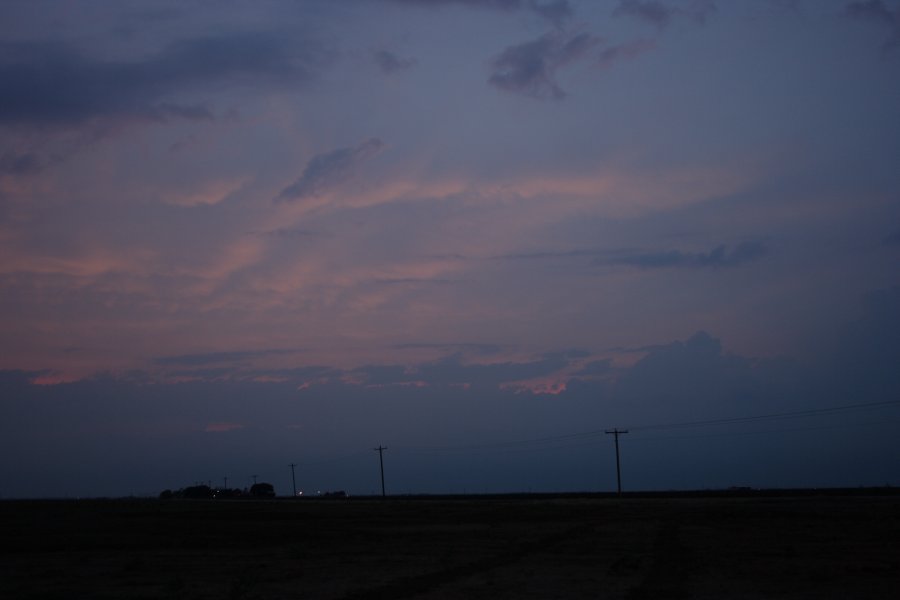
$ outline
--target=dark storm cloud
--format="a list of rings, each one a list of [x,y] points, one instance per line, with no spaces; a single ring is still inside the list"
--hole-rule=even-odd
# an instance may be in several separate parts
[[[702,24],[716,9],[715,2],[711,0],[693,0],[682,6],[655,0],[621,0],[613,12],[614,16],[625,16],[635,18],[656,26],[661,29],[666,27],[676,18],[685,18]]]
[[[736,267],[761,258],[766,254],[767,250],[763,244],[756,242],[743,242],[729,252],[725,245],[721,245],[708,252],[693,253],[676,250],[636,254],[608,259],[598,259],[594,264],[613,264],[633,266],[646,269],[665,268],[703,268]]]
[[[326,153],[318,154],[309,160],[300,178],[295,182],[282,190],[276,200],[281,201],[297,200],[316,195],[351,178],[358,167],[366,161],[381,152],[385,145],[380,139],[370,138],[354,148],[343,148]]]
[[[548,34],[529,42],[508,47],[491,62],[493,72],[489,78],[489,83],[502,90],[537,98],[563,99],[565,93],[556,82],[556,71],[584,57],[588,51],[599,43],[598,38],[586,33],[582,33],[572,36],[557,34]]]
[[[889,36],[883,45],[885,50],[900,48],[900,7],[891,8],[882,0],[860,0],[847,3],[844,13],[849,18],[866,20],[884,24],[890,31]]]
[[[321,45],[312,41],[285,40],[273,35],[251,34],[235,34],[177,42],[156,54],[139,61],[117,62],[88,56],[72,45],[52,42],[0,43],[0,123],[34,125],[77,123],[97,117],[116,117],[206,119],[211,117],[210,110],[203,105],[175,103],[167,96],[216,83],[259,82],[289,86],[303,85],[311,82],[331,59],[331,54]]]
[[[384,74],[390,74],[412,68],[418,63],[414,58],[403,58],[399,57],[393,53],[386,50],[372,51],[372,56],[375,63]]]

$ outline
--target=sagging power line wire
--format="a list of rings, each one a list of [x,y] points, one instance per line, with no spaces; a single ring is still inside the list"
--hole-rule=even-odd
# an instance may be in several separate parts
[[[632,431],[641,431],[692,428],[749,423],[788,419],[824,416],[885,407],[893,405],[900,405],[900,400],[896,400],[837,406],[748,416],[643,425],[634,425],[627,428]],[[565,442],[580,442],[571,445],[583,445],[588,439],[605,435],[606,428],[590,431],[502,442],[478,444],[443,446],[395,446],[397,450],[420,452],[464,452],[482,450],[507,450],[554,445],[551,448],[559,448],[565,446]]]

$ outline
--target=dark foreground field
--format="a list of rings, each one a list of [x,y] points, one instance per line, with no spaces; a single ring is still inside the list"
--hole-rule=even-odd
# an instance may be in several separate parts
[[[0,597],[19,599],[82,598],[624,598],[628,599],[701,598],[729,599],[750,598],[900,598],[900,497],[848,497],[811,496],[773,498],[589,498],[376,499],[277,501],[0,501],[0,523],[3,539],[0,563]]]

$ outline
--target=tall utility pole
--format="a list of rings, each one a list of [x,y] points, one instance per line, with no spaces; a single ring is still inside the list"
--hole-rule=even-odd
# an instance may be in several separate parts
[[[605,431],[606,434],[614,434],[616,457],[617,481],[617,493],[620,495],[622,491],[621,483],[619,449],[619,435],[628,433],[628,430],[619,430],[615,428],[614,429]]]
[[[290,465],[292,473],[293,496],[295,499],[297,495],[295,477],[295,465],[296,464],[292,463]]]
[[[256,485],[257,481],[257,479],[258,475],[254,474],[255,475],[251,475],[251,476],[253,480],[253,484]]]
[[[379,452],[381,479],[382,497],[385,497],[384,471],[383,466],[383,451],[388,448],[380,446],[373,449]]]

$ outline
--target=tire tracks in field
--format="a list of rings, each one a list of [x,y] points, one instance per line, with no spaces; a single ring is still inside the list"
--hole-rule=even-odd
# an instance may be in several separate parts
[[[593,533],[593,527],[580,525],[514,545],[495,555],[424,574],[398,578],[381,585],[355,590],[341,597],[341,600],[381,600],[411,598],[429,592],[454,581],[509,565],[536,553],[545,551],[553,547],[581,536]]]

